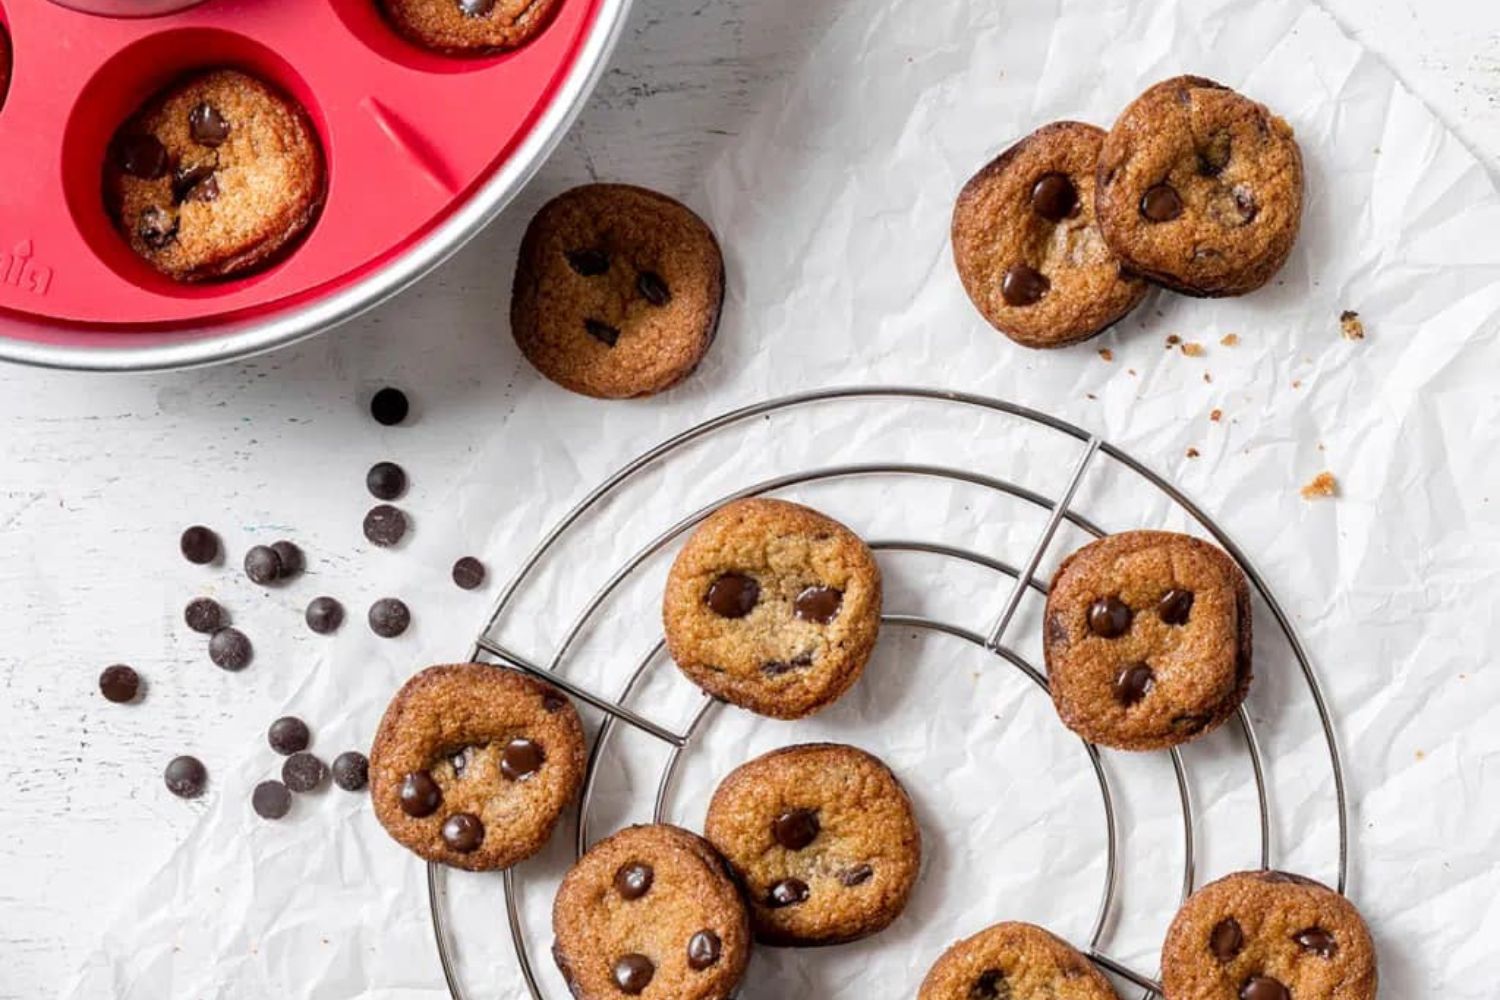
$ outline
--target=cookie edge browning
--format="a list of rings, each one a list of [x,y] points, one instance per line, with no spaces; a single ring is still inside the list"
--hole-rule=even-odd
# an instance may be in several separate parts
[[[1321,882],[1300,874],[1274,869],[1251,869],[1231,873],[1199,887],[1179,908],[1167,930],[1160,956],[1164,1000],[1193,1000],[1192,996],[1180,991],[1174,979],[1178,968],[1191,963],[1194,946],[1187,938],[1187,925],[1193,905],[1211,890],[1242,881],[1253,881],[1263,883],[1289,883],[1311,892],[1331,898],[1335,906],[1353,917],[1353,923],[1362,937],[1370,955],[1368,983],[1356,983],[1352,992],[1341,993],[1335,1000],[1359,1000],[1377,997],[1379,976],[1378,956],[1368,924],[1358,909],[1347,897]]]
[[[879,637],[884,594],[881,570],[867,542],[843,523],[813,508],[793,502],[767,497],[750,497],[731,501],[717,508],[697,526],[674,558],[663,595],[663,630],[668,652],[677,667],[689,681],[711,696],[763,717],[791,721],[813,715],[835,702],[850,690],[862,675]],[[820,700],[786,709],[769,699],[727,691],[714,685],[715,673],[696,666],[684,666],[680,645],[675,644],[668,604],[671,595],[677,587],[678,568],[684,554],[701,532],[721,514],[738,507],[754,505],[790,509],[797,518],[812,518],[820,527],[831,526],[833,531],[847,536],[857,544],[871,570],[871,587],[873,610],[873,628],[860,630],[860,644],[849,647],[846,668],[839,674],[840,682],[829,689]]]
[[[899,795],[911,824],[913,864],[911,875],[896,905],[887,912],[880,913],[848,934],[810,937],[778,933],[774,928],[763,930],[755,918],[759,908],[749,894],[745,878],[726,854],[721,853],[745,899],[756,943],[774,947],[821,947],[848,943],[874,935],[892,924],[905,910],[914,891],[921,870],[922,838],[914,806],[904,785],[890,767],[876,755],[850,744],[827,742],[788,745],[769,751],[739,765],[721,780],[711,797],[705,819],[705,837],[712,846],[713,841],[708,838],[713,816],[720,801],[738,786],[756,780],[752,769],[778,758],[827,751],[849,752],[872,763],[889,778]]]
[[[410,19],[396,16],[389,0],[377,0],[377,6],[383,21],[404,41],[424,51],[452,58],[481,58],[515,51],[528,45],[549,26],[563,0],[533,0],[521,16],[528,21],[514,41],[497,43],[479,43],[447,44],[422,35]]]
[[[1234,583],[1238,641],[1236,664],[1237,685],[1203,727],[1177,740],[1168,738],[1131,740],[1098,739],[1099,734],[1077,728],[1069,710],[1058,697],[1054,686],[1048,685],[1059,718],[1067,728],[1091,743],[1120,750],[1148,751],[1180,746],[1204,736],[1218,728],[1236,711],[1246,698],[1253,679],[1253,610],[1247,575],[1233,557],[1219,546],[1187,534],[1153,529],[1134,529],[1095,539],[1069,554],[1059,566],[1051,581],[1042,619],[1044,662],[1049,678],[1054,670],[1054,640],[1047,635],[1046,624],[1053,611],[1052,594],[1076,560],[1098,552],[1098,547],[1113,539],[1154,538],[1160,543],[1186,542],[1196,549],[1210,553],[1210,558],[1226,567]]]
[[[666,194],[632,184],[609,182],[592,182],[570,188],[554,196],[539,208],[528,223],[521,242],[512,282],[509,315],[512,338],[531,367],[551,382],[571,392],[597,399],[637,399],[657,395],[689,378],[698,368],[717,337],[721,321],[727,276],[722,246],[713,230],[704,219],[684,203]],[[657,381],[627,393],[608,393],[581,381],[544,368],[533,355],[530,347],[534,337],[522,336],[525,326],[523,313],[536,309],[534,302],[526,309],[535,281],[526,280],[536,269],[527,265],[539,258],[542,220],[554,206],[570,198],[597,195],[608,197],[617,192],[628,192],[658,203],[670,210],[683,212],[706,236],[716,262],[710,293],[712,300],[712,317],[700,334],[700,340],[691,364],[667,374]]]
[[[562,912],[565,896],[570,890],[575,874],[589,855],[620,838],[636,836],[635,831],[652,831],[673,840],[676,846],[692,854],[700,861],[711,876],[722,882],[727,891],[725,896],[739,916],[739,924],[745,947],[738,952],[736,966],[725,973],[727,980],[723,993],[706,995],[702,1000],[719,1000],[730,997],[743,979],[754,942],[748,906],[731,865],[706,838],[674,824],[653,823],[628,826],[593,844],[565,873],[554,898],[552,913],[553,944],[550,950],[554,961],[573,996],[581,1000],[614,1000],[614,994],[602,996],[587,993],[573,972],[574,964],[561,940],[560,925],[564,920]]]
[[[1291,126],[1265,104],[1212,79],[1190,74],[1184,74],[1154,83],[1131,101],[1116,119],[1116,124],[1140,102],[1160,89],[1175,87],[1229,91],[1256,108],[1264,118],[1269,129],[1283,128],[1292,150],[1297,173],[1297,203],[1293,223],[1279,252],[1240,272],[1242,280],[1214,285],[1195,285],[1166,272],[1146,267],[1122,253],[1118,241],[1110,239],[1110,227],[1105,224],[1105,153],[1114,130],[1112,125],[1101,149],[1095,177],[1095,218],[1104,239],[1119,260],[1133,272],[1154,284],[1182,295],[1198,298],[1221,298],[1245,295],[1264,287],[1281,269],[1289,258],[1299,236],[1305,203],[1306,171],[1301,149]]]
[[[381,759],[398,728],[413,696],[429,687],[457,678],[466,683],[499,681],[540,697],[547,692],[556,690],[531,677],[505,667],[474,662],[430,665],[407,679],[389,703],[378,727],[369,753],[369,784],[372,803],[377,819],[390,837],[403,847],[425,860],[469,871],[491,871],[507,868],[537,853],[550,839],[568,803],[575,798],[582,783],[586,761],[583,726],[571,699],[563,697],[564,705],[558,712],[568,720],[559,723],[569,730],[571,749],[572,788],[555,815],[537,837],[506,850],[490,850],[487,844],[468,854],[445,848],[436,850],[425,844],[413,844],[396,832],[392,824],[401,817],[398,794],[387,794]],[[549,746],[549,761],[556,759]]]
[[[1057,953],[1070,955],[1099,992],[1099,997],[1118,999],[1118,995],[1105,977],[1082,952],[1044,927],[1023,921],[1002,921],[984,928],[949,945],[930,967],[918,990],[917,1000],[940,1000],[931,992],[937,989],[937,978],[948,966],[961,960],[966,946],[978,946],[982,939],[992,936],[1015,937],[1021,939],[1041,939]]]

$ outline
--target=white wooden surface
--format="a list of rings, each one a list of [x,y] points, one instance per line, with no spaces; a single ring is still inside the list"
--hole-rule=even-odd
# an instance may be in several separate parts
[[[259,592],[229,572],[195,575],[175,553],[179,528],[201,519],[219,528],[236,558],[251,538],[294,537],[308,546],[321,572],[346,570],[365,505],[359,481],[370,461],[393,456],[412,469],[416,484],[407,504],[417,511],[442,477],[462,470],[476,433],[504,417],[520,362],[494,320],[505,303],[515,223],[508,219],[399,301],[328,336],[263,359],[192,373],[108,377],[0,369],[0,774],[0,998],[49,996],[96,938],[94,919],[116,907],[194,821],[194,808],[164,795],[158,774],[168,757],[188,749],[211,762],[254,739],[296,678],[272,668],[228,684],[175,619],[192,593],[229,591],[247,630],[311,596],[311,584],[292,596]],[[612,69],[546,173],[551,189],[592,175],[647,183],[670,191],[690,189],[704,162],[843,0],[639,0]],[[1500,177],[1500,5],[1484,0],[1329,0],[1328,6],[1352,34],[1383,56]],[[151,697],[127,711],[106,707],[95,693],[97,671],[119,659],[137,665],[149,678]],[[395,431],[375,427],[364,413],[369,391],[388,382],[408,388],[418,409],[412,425]],[[260,648],[261,663],[273,663],[284,652],[270,639]],[[524,196],[509,219],[524,218],[537,202]]]

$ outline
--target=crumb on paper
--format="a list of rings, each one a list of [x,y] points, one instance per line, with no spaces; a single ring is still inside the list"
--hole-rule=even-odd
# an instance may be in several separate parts
[[[1094,400],[1098,398],[1094,393],[1090,392],[1085,394],[1087,399]]]
[[[1212,383],[1213,380],[1210,372],[1205,371],[1203,374],[1203,381],[1206,383]]]
[[[1218,408],[1214,408],[1210,413],[1209,417],[1212,422],[1220,422],[1222,418],[1222,410]]]
[[[1240,341],[1240,336],[1236,333],[1228,333],[1221,338],[1220,343],[1226,347],[1234,347],[1238,345]]]
[[[1302,385],[1302,380],[1298,379],[1292,381],[1291,386],[1294,389],[1299,389]]]
[[[1181,351],[1185,356],[1194,357],[1201,357],[1206,353],[1202,344],[1195,342],[1186,342],[1181,344]]]
[[[1338,493],[1338,483],[1334,476],[1326,470],[1319,473],[1309,482],[1301,488],[1301,496],[1307,500],[1336,497]]]
[[[1186,451],[1186,458],[1193,459],[1199,457],[1200,453],[1195,447],[1189,447]]]
[[[1137,374],[1136,370],[1132,368],[1127,369],[1128,374],[1132,376],[1136,376]]]
[[[1339,319],[1342,336],[1347,340],[1356,341],[1364,339],[1365,333],[1363,324],[1358,312],[1353,310],[1343,310]]]
[[[1425,751],[1419,749],[1415,751],[1415,758],[1417,761],[1421,761],[1425,759],[1426,755]]]
[[[1165,343],[1167,350],[1181,343],[1181,337],[1175,334],[1169,334],[1165,339]]]
[[[1106,347],[1098,348],[1098,354],[1100,358],[1107,362],[1113,361],[1114,356],[1112,350]]]

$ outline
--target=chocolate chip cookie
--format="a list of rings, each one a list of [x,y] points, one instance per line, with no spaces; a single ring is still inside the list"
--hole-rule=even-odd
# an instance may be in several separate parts
[[[1187,535],[1156,531],[1130,531],[1097,540],[1067,557],[1055,575],[1047,600],[1044,622],[1044,650],[1052,697],[1064,724],[1088,741],[1120,749],[1145,750],[1177,745],[1219,726],[1242,703],[1251,682],[1251,609],[1247,579],[1231,558],[1217,547]]]
[[[511,308],[512,333],[523,354],[542,374],[571,391],[602,398],[638,397],[658,393],[687,377],[703,358],[716,333],[724,287],[723,261],[717,241],[708,226],[686,206],[664,195],[623,184],[593,184],[571,189],[545,205],[531,221],[523,239],[513,285]]]
[[[1377,962],[1371,937],[1361,916],[1350,902],[1332,889],[1304,877],[1276,871],[1252,871],[1233,874],[1202,887],[1188,899],[1171,924],[1162,952],[1162,981],[1166,1000],[1374,1000],[1377,992]]]
[[[920,865],[920,835],[909,799],[895,775],[878,758],[852,746],[825,743],[792,746],[767,753],[737,768],[719,784],[708,810],[704,833],[735,869],[747,893],[756,940],[772,945],[823,945],[857,940],[884,929],[902,912],[910,896]]]
[[[387,19],[405,38],[422,47],[436,51],[455,54],[478,54],[510,50],[522,46],[545,27],[559,0],[378,0]]]
[[[706,518],[687,541],[670,570],[662,612],[668,649],[681,670],[707,693],[762,715],[786,719],[807,716],[839,698],[858,678],[872,650],[879,627],[882,589],[879,567],[868,547],[847,527],[807,507],[774,499],[747,499],[729,503]]]
[[[376,816],[393,838],[425,859],[473,871],[505,868],[537,852],[549,837],[560,814],[580,787],[585,765],[583,732],[576,710],[560,692],[530,677],[499,667],[474,663],[430,667],[411,678],[392,700],[380,724],[369,760],[369,777]]]
[[[1124,269],[1102,238],[1094,217],[1095,166],[1105,131],[1082,122],[1062,121],[1045,125],[1000,154],[970,179],[960,193],[953,214],[951,236],[956,265],[967,294],[988,322],[1020,344],[1037,348],[1060,347],[1092,337],[1118,321],[1140,301],[1147,289],[1146,283]]]
[[[1154,85],[1125,109],[1105,139],[1098,160],[1095,202],[1100,227],[1111,248],[1128,267],[1167,287],[1194,296],[1242,295],[1267,283],[1287,259],[1299,230],[1303,198],[1303,165],[1291,127],[1265,107],[1211,80],[1183,75]]]
[[[932,967],[919,990],[918,1000],[1119,1000],[1104,976],[1077,950],[1041,927],[1021,922],[1003,922],[990,927],[951,946]]]
[[[676,1000],[721,1000],[730,996],[743,975],[752,943],[746,909],[722,859],[704,839],[670,824],[628,827],[593,846],[565,875],[553,905],[554,957],[574,996],[582,1000],[617,1000],[621,995]]]
[[[324,157],[306,113],[296,103],[260,80],[236,70],[220,68],[182,79],[150,99],[113,137],[104,170],[104,191],[107,208],[132,249],[160,272],[182,282],[239,276],[273,261],[311,226],[324,200]]]

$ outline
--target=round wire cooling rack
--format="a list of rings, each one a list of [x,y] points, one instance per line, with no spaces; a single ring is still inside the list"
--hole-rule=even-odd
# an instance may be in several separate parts
[[[1047,587],[1034,577],[1059,527],[1066,523],[1097,539],[1107,533],[1071,504],[1088,471],[1104,457],[1137,474],[1216,540],[1241,566],[1288,644],[1315,707],[1331,767],[1337,810],[1337,890],[1346,891],[1350,831],[1343,764],[1324,693],[1312,664],[1285,611],[1243,551],[1186,495],[1132,456],[1083,429],[1052,415],[1000,399],[922,387],[857,386],[824,389],[784,396],[733,410],[672,436],[617,470],[568,511],[533,549],[503,590],[470,653],[471,660],[496,664],[537,676],[605,714],[591,749],[577,809],[575,856],[581,856],[589,844],[589,808],[596,789],[598,766],[616,728],[623,724],[660,741],[669,751],[657,781],[652,817],[661,823],[682,755],[701,735],[718,701],[705,695],[685,727],[672,728],[626,705],[654,664],[667,660],[660,637],[638,661],[613,699],[563,677],[558,670],[607,599],[644,564],[726,502],[809,484],[876,476],[920,477],[972,486],[1001,494],[1045,512],[1045,523],[1019,566],[982,552],[920,539],[870,539],[873,551],[935,554],[1001,575],[1012,582],[985,634],[925,615],[884,613],[882,625],[946,635],[1001,659],[1045,692],[1046,674],[1002,642],[1027,591],[1045,596]],[[829,465],[762,479],[715,498],[663,530],[614,571],[581,607],[546,664],[506,646],[491,636],[543,560],[580,520],[616,494],[624,485],[694,443],[757,418],[840,400],[924,401],[1007,415],[1071,439],[1078,449],[1065,486],[1052,498],[1017,482],[953,466],[886,462]],[[1094,745],[1081,743],[1098,784],[1106,827],[1106,855],[1102,890],[1089,938],[1079,947],[1096,965],[1142,988],[1145,999],[1161,992],[1157,980],[1113,958],[1098,947],[1116,898],[1119,833],[1115,790]],[[1272,867],[1271,813],[1261,741],[1244,705],[1237,712],[1238,730],[1251,766],[1259,816],[1259,865]],[[427,865],[429,905],[441,967],[453,1000],[466,1000],[444,907],[441,865]],[[1169,752],[1181,812],[1183,853],[1180,899],[1185,900],[1195,887],[1195,811],[1186,769],[1178,748]],[[517,902],[517,875],[514,867],[502,873],[508,923],[521,976],[533,1000],[548,1000],[536,977]]]

